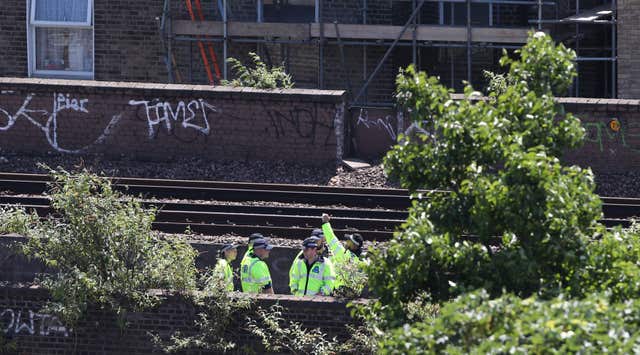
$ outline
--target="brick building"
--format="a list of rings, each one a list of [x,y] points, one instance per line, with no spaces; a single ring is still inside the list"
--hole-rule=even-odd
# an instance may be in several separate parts
[[[450,0],[446,1],[392,0],[152,0],[135,1],[115,0],[5,0],[0,3],[0,43],[5,44],[0,54],[0,76],[77,78],[107,81],[131,81],[206,84],[211,76],[217,82],[217,76],[230,78],[234,75],[223,60],[229,56],[245,60],[249,51],[258,52],[268,64],[284,64],[299,88],[347,89],[352,104],[373,107],[389,105],[393,100],[394,78],[398,68],[414,62],[422,69],[441,77],[443,82],[459,91],[465,79],[480,89],[484,85],[483,70],[499,70],[498,61],[503,48],[512,50],[522,45],[528,30],[538,26],[577,51],[579,75],[570,96],[632,98],[640,96],[636,83],[640,66],[637,53],[640,2],[628,0],[566,0],[548,1],[526,0]],[[371,83],[363,90],[363,85],[369,78]],[[196,21],[191,21],[190,6]],[[215,54],[217,65],[211,60]]]

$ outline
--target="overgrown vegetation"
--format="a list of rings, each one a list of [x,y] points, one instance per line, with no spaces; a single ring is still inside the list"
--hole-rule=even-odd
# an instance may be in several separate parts
[[[117,313],[119,326],[126,327],[127,312],[147,309],[157,304],[159,298],[148,291],[152,289],[165,289],[177,291],[199,310],[195,324],[196,331],[185,334],[176,331],[169,339],[163,339],[157,334],[150,334],[154,342],[161,350],[170,353],[200,349],[217,352],[240,351],[247,353],[256,352],[245,344],[251,335],[264,344],[265,350],[276,352],[286,350],[298,354],[322,354],[359,351],[373,344],[362,326],[352,328],[353,336],[347,341],[339,342],[326,336],[320,329],[303,327],[300,323],[283,320],[281,306],[264,310],[254,305],[250,298],[226,292],[223,275],[209,271],[198,279],[194,263],[196,251],[184,241],[162,239],[151,228],[156,211],[143,208],[139,201],[115,191],[108,180],[86,172],[73,174],[60,170],[51,172],[53,181],[49,195],[56,214],[43,219],[20,208],[5,208],[0,210],[0,234],[15,233],[28,237],[28,241],[21,249],[24,254],[40,261],[56,272],[40,276],[39,284],[50,291],[52,298],[43,311],[55,315],[67,326],[73,326],[89,308],[97,306]],[[0,351],[14,348],[16,343],[8,342],[0,346]],[[360,271],[356,276],[361,281],[364,276]],[[362,285],[354,287],[361,291]]]
[[[366,291],[367,279],[367,275],[363,268],[367,264],[363,261],[356,262],[348,259],[346,262],[340,263],[339,267],[336,268],[336,278],[342,281],[342,285],[333,291],[333,296],[342,298],[353,299],[363,297]]]
[[[563,166],[559,158],[564,151],[578,147],[585,136],[579,121],[554,101],[554,95],[566,93],[575,75],[575,53],[542,33],[531,33],[527,45],[515,52],[518,58],[503,57],[500,62],[508,69],[505,75],[493,76],[486,101],[468,85],[465,89],[465,100],[453,101],[448,90],[438,80],[409,67],[397,77],[397,101],[408,111],[416,129],[411,137],[403,137],[385,159],[386,172],[411,191],[434,189],[451,191],[426,193],[413,203],[408,220],[385,250],[374,251],[368,271],[370,288],[380,301],[360,310],[374,329],[373,333],[380,341],[379,352],[393,354],[441,353],[474,353],[629,352],[638,350],[637,296],[640,289],[640,227],[636,224],[629,230],[606,230],[597,220],[602,217],[600,198],[594,193],[594,180],[590,169]]]
[[[194,265],[195,251],[186,242],[163,240],[150,228],[156,213],[152,210],[145,210],[139,202],[114,190],[108,180],[85,172],[75,175],[62,171],[52,171],[53,182],[50,194],[51,204],[57,214],[41,220],[34,214],[30,214],[20,209],[3,210],[0,214],[0,233],[19,233],[30,238],[23,248],[25,255],[38,260],[55,270],[55,274],[41,276],[39,283],[49,290],[53,300],[45,307],[46,311],[57,315],[65,324],[72,325],[84,314],[89,305],[97,305],[115,312],[123,318],[127,311],[144,309],[154,305],[158,299],[147,291],[151,289],[168,289],[182,291],[194,289],[196,269]]]
[[[226,291],[225,282],[223,275],[208,273],[203,278],[203,291],[191,293],[191,298],[194,305],[200,309],[195,324],[197,330],[195,334],[183,334],[179,332],[174,333],[169,340],[165,341],[156,335],[153,340],[164,352],[171,353],[193,349],[198,349],[222,352],[237,350],[239,342],[245,334],[241,331],[245,326],[245,319],[252,310],[252,304],[251,299],[240,295],[231,295]],[[248,353],[250,349],[244,349],[244,353]]]
[[[231,64],[231,68],[236,72],[236,78],[230,81],[223,81],[223,85],[259,88],[264,89],[287,88],[292,88],[294,84],[289,74],[285,70],[283,66],[268,67],[257,54],[253,52],[249,52],[249,56],[251,57],[252,63],[244,64],[236,58],[228,58],[227,62]]]

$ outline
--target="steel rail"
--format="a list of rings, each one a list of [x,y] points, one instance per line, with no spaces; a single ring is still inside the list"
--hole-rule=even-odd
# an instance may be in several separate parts
[[[410,195],[407,189],[386,188],[335,187],[329,186],[264,183],[234,182],[196,180],[172,179],[154,179],[119,177],[108,177],[114,184],[121,185],[149,186],[216,188],[227,188],[244,190],[287,191],[300,191],[309,193],[320,192],[343,194],[357,194],[388,195],[402,197],[406,197]],[[0,172],[0,181],[28,181],[51,182],[50,176],[45,174],[15,173]],[[640,205],[640,198],[599,196],[604,204]],[[448,192],[444,190],[419,190],[418,192],[426,193],[429,192]],[[3,186],[0,183],[0,190]]]
[[[322,213],[327,213],[334,217],[345,217],[367,219],[380,219],[405,220],[408,216],[408,212],[404,211],[390,210],[353,208],[321,207],[305,207],[271,206],[231,205],[217,202],[213,203],[189,203],[161,201],[156,201],[140,200],[142,206],[146,208],[156,208],[162,210],[206,212],[218,212],[279,215],[312,216],[320,217]],[[0,195],[0,204],[5,205],[48,205],[50,201],[48,197],[23,197]]]

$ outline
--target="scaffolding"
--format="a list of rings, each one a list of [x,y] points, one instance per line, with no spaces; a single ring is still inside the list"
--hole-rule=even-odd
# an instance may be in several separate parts
[[[403,26],[371,24],[368,18],[368,0],[357,0],[362,11],[360,23],[339,23],[337,19],[332,22],[325,22],[323,0],[315,0],[314,22],[304,23],[288,23],[264,22],[263,0],[258,0],[256,21],[229,21],[227,0],[217,0],[221,21],[190,21],[171,18],[172,0],[164,0],[164,9],[160,25],[170,83],[177,80],[173,41],[214,42],[222,45],[223,78],[228,79],[227,59],[229,43],[272,44],[303,44],[316,46],[318,55],[317,88],[325,89],[325,48],[336,45],[342,66],[344,79],[343,88],[348,91],[349,107],[391,107],[392,102],[372,102],[367,99],[367,90],[395,49],[411,47],[411,62],[419,68],[418,51],[422,48],[441,48],[466,50],[466,81],[472,83],[473,49],[477,48],[500,49],[516,49],[526,42],[527,33],[532,27],[498,27],[494,21],[494,9],[499,6],[521,5],[536,9],[536,17],[528,20],[529,25],[549,33],[562,26],[576,26],[570,36],[564,32],[562,41],[568,43],[578,52],[577,63],[598,62],[609,63],[609,84],[611,97],[616,97],[616,68],[617,60],[616,37],[616,0],[581,10],[580,0],[575,0],[574,14],[561,18],[557,4],[561,1],[525,0],[395,0],[391,3],[411,1],[411,13]],[[596,50],[609,55],[589,56],[579,54],[588,50],[580,46],[585,27],[596,26],[610,26],[609,45],[603,44]],[[356,89],[347,74],[344,46],[364,46],[362,64],[364,84]],[[424,3],[437,3],[439,23],[435,24],[422,24],[419,19]],[[487,27],[473,25],[472,4],[485,4],[489,11]],[[387,48],[382,58],[378,60],[374,70],[367,73],[368,58],[366,49],[369,45]],[[464,6],[466,22],[463,26],[455,26],[454,12],[459,9],[458,5]],[[576,97],[580,92],[580,79],[576,78],[572,92]],[[454,61],[451,53],[451,81],[454,81]],[[446,13],[450,14],[450,20],[445,19]],[[552,18],[544,18],[550,12]]]

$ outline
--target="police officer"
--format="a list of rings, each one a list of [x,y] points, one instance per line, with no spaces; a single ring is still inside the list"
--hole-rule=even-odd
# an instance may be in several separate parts
[[[233,272],[230,264],[237,258],[237,246],[233,244],[229,244],[220,249],[220,256],[214,269],[214,273],[219,276],[224,280],[224,286],[227,291],[234,291],[233,278]]]
[[[335,281],[335,272],[332,264],[330,260],[318,254],[318,239],[314,237],[309,237],[303,241],[303,247],[302,254],[294,260],[293,264],[290,270],[290,280],[289,284],[292,294],[298,296],[330,295],[333,290]]]
[[[357,233],[345,235],[346,241],[346,247],[341,244],[335,235],[329,222],[331,217],[326,213],[322,215],[322,227],[323,233],[326,237],[329,248],[332,253],[334,260],[342,262],[347,260],[358,261],[362,256],[362,252],[364,244],[363,237]]]
[[[246,250],[241,262],[244,262],[248,255],[253,252],[253,244],[255,240],[261,239],[266,240],[266,238],[260,233],[252,233],[248,238],[247,250]]]
[[[302,257],[303,257],[303,252],[304,248],[300,250],[294,259],[290,268],[289,275],[290,275],[290,279],[291,281],[291,276],[294,272],[297,265],[296,264],[296,260]],[[320,231],[320,235],[323,232],[319,229],[314,229],[311,236],[306,239],[311,239],[315,240],[317,244],[320,244],[320,238],[318,235],[317,231]],[[323,255],[322,254],[319,250],[318,253],[319,255]]]
[[[362,265],[362,253],[364,242],[362,237],[359,233],[344,235],[347,239],[346,243],[346,247],[341,244],[335,235],[329,222],[331,217],[326,213],[322,215],[322,231],[326,238],[330,250],[332,254],[332,261],[337,271],[337,275],[336,288],[342,285],[344,276],[340,270],[342,270],[345,263],[351,262],[356,263],[360,268]]]
[[[318,255],[320,255],[326,258],[330,257],[330,254],[328,249],[326,246],[326,240],[322,230],[317,228],[312,231],[311,235],[312,237],[316,237],[318,240]]]
[[[268,266],[265,261],[269,256],[270,251],[273,247],[264,239],[255,239],[252,243],[252,251],[248,253],[247,257],[241,262],[241,277],[242,291],[250,293],[264,293],[273,294],[272,282]]]

